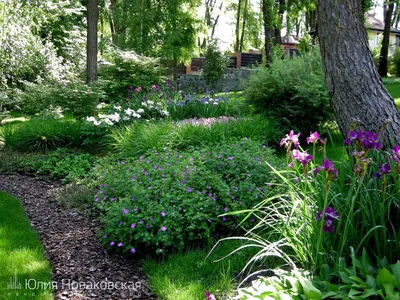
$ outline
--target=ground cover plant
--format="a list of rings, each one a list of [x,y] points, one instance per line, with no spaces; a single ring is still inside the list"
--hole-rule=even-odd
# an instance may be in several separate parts
[[[268,148],[245,138],[238,141],[232,141],[216,146],[185,152],[170,152],[160,153],[156,151],[150,152],[133,161],[128,159],[113,165],[107,160],[97,166],[95,172],[89,176],[102,184],[94,198],[98,208],[102,213],[101,220],[104,226],[103,243],[107,248],[126,253],[146,253],[150,250],[160,254],[173,250],[182,250],[190,246],[199,245],[211,237],[229,234],[234,231],[237,224],[235,217],[218,217],[225,212],[251,207],[261,197],[260,190],[269,188],[265,183],[272,180],[269,173],[263,172],[264,167],[261,161],[268,160],[274,165],[279,165],[279,161]],[[247,224],[251,224],[255,219],[250,219]]]
[[[23,208],[18,200],[0,191],[0,265],[2,266],[0,270],[0,299],[52,299],[52,291],[49,289],[37,288],[39,289],[30,289],[25,286],[25,280],[39,281],[47,283],[51,281],[51,270],[48,262],[44,256],[44,251],[37,234],[31,227]],[[14,289],[9,285],[14,283]]]

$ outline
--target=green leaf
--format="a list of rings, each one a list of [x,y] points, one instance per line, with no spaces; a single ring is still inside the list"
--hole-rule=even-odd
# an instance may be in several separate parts
[[[366,289],[362,295],[361,296],[365,298],[367,298],[371,296],[377,296],[379,295],[378,291],[374,288],[370,288],[372,289]]]
[[[387,267],[388,265],[388,261],[386,257],[382,258],[378,263],[378,267],[382,269]]]
[[[331,270],[328,264],[323,264],[320,269],[320,276],[322,281],[326,281],[330,282],[332,278],[331,271]]]
[[[397,261],[397,263],[391,265],[391,270],[395,280],[395,284],[398,290],[400,290],[400,261]]]
[[[311,281],[305,278],[299,277],[299,281],[300,281],[304,291],[304,295],[308,298],[307,299],[319,300],[322,299],[322,295],[321,291],[316,288]]]
[[[395,280],[393,276],[390,272],[390,271],[384,268],[380,270],[376,278],[376,284],[379,285],[390,284],[394,286],[395,284]]]
[[[367,285],[373,288],[376,288],[376,282],[374,277],[370,275],[367,275],[366,277],[366,281]]]
[[[361,265],[363,269],[364,272],[366,272],[366,274],[370,274],[370,275],[374,273],[375,271],[374,267],[373,267],[370,259],[365,249],[365,247],[362,252],[361,261]]]

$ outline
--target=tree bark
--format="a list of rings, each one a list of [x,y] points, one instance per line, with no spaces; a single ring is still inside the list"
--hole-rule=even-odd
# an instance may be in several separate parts
[[[384,30],[382,44],[379,60],[379,73],[381,77],[387,77],[388,75],[388,54],[389,50],[390,34],[391,20],[394,8],[394,2],[390,2],[392,3],[388,4],[385,10],[385,18],[384,23],[385,21]]]
[[[248,15],[248,1],[250,0],[243,0],[245,1],[244,6],[243,14],[242,29],[241,35],[239,48],[239,52],[242,52],[243,50],[244,39],[246,23]]]
[[[280,45],[281,43],[282,38],[281,35],[281,29],[283,21],[283,19],[285,11],[285,7],[286,5],[285,0],[276,0],[278,3],[278,23],[280,24],[275,24],[274,29],[274,37],[273,44],[276,45]],[[289,34],[289,25],[287,21],[287,28],[286,28],[288,33],[286,34]],[[289,19],[289,15],[287,13],[286,17]]]
[[[239,51],[240,35],[240,20],[241,8],[242,0],[238,0],[237,18],[236,19],[236,41],[234,49],[235,52],[237,52]]]
[[[97,56],[98,52],[98,42],[97,38],[98,26],[99,13],[98,0],[88,0],[87,11],[87,84],[90,84],[97,80],[97,68],[98,60]]]
[[[263,19],[264,35],[265,39],[264,40],[264,48],[267,65],[268,66],[272,63],[273,55],[273,41],[275,32],[274,28],[273,15],[273,1],[275,0],[263,0],[262,3],[262,11]]]
[[[382,141],[385,147],[390,147],[400,140],[400,115],[394,101],[385,88],[380,78],[369,49],[366,30],[364,26],[361,0],[319,0],[317,4],[318,14],[318,34],[327,87],[331,100],[332,107],[340,130],[343,136],[347,135],[353,124],[355,118],[359,119],[361,129],[377,132],[381,133]]]

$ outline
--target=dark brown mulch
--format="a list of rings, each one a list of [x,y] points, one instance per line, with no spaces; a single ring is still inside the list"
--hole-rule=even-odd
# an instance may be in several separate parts
[[[91,219],[71,210],[62,209],[59,205],[51,200],[51,191],[60,187],[58,182],[47,180],[41,180],[21,175],[0,175],[0,189],[20,199],[33,227],[39,234],[47,256],[51,264],[53,272],[53,281],[57,282],[57,289],[55,293],[57,299],[157,299],[148,289],[148,281],[139,264],[136,260],[106,253],[96,237],[96,231],[100,224],[96,219]]]

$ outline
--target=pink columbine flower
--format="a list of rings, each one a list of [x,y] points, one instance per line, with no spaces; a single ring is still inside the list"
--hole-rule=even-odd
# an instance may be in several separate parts
[[[162,226],[161,229],[161,231],[166,231],[168,229],[164,226]]]

